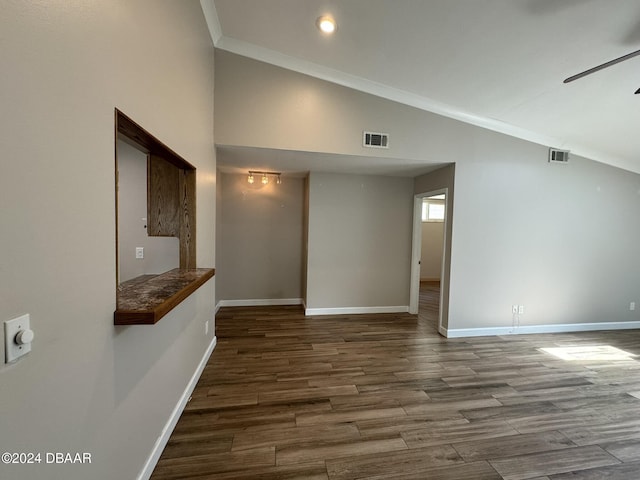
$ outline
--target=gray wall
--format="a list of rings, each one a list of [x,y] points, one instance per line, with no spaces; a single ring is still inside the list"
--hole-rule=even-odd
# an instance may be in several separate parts
[[[420,276],[421,280],[440,280],[442,267],[444,228],[444,222],[422,222],[421,253]]]
[[[113,327],[116,293],[114,135],[114,110],[116,106],[197,167],[197,254],[199,266],[214,267],[215,159],[213,144],[213,48],[198,1],[155,0],[92,2],[71,0],[63,2],[3,2],[0,18],[2,73],[0,80],[2,171],[0,180],[0,321],[29,313],[35,336],[32,352],[13,365],[0,364],[0,450],[14,452],[91,452],[92,465],[0,465],[0,478],[59,479],[136,479],[213,337],[204,335],[204,322],[213,318],[214,281],[210,281],[154,326]]]
[[[221,239],[221,229],[217,226],[222,216],[222,194],[220,186],[220,171],[216,171],[216,199],[215,210],[216,220],[215,239],[216,259],[219,263],[220,257],[218,252]],[[221,299],[218,279],[219,277],[219,265],[217,262],[216,267],[216,274],[214,278],[216,279],[216,288],[215,301],[216,309],[219,308],[219,303]]]
[[[482,161],[459,162],[456,167],[456,191],[451,273],[450,320],[455,328],[508,325],[512,322],[511,304],[525,305],[525,313],[519,318],[522,325],[613,322],[640,320],[640,311],[629,311],[629,303],[639,299],[640,265],[640,175],[576,157],[567,165],[549,164],[544,160],[547,148],[510,139],[498,143],[483,131],[475,136],[475,147],[482,156]]]
[[[219,242],[216,247],[218,261],[216,273],[219,300],[302,299],[302,282],[304,195],[304,178],[285,177],[279,186],[273,180],[265,186],[257,176],[255,184],[248,184],[246,175],[219,173],[220,215],[218,221]]]
[[[479,128],[377,97],[223,51],[216,52],[216,143],[223,145],[250,146],[311,152],[323,152],[362,156],[416,159],[426,163],[447,163],[459,160],[460,136]],[[389,149],[372,149],[362,147],[363,130],[378,131],[388,133],[392,142]]]
[[[547,147],[520,140],[231,54],[219,54],[216,87],[218,93],[217,140],[224,144],[364,155],[383,155],[395,158],[419,158],[427,162],[455,162],[455,185],[450,175],[449,209],[450,274],[450,292],[444,291],[450,306],[443,323],[450,329],[506,327],[512,324],[511,304],[525,305],[521,325],[541,325],[639,321],[640,310],[629,311],[629,301],[640,302],[640,242],[640,175],[574,156],[569,165],[552,165],[547,162]],[[361,134],[364,129],[389,132],[393,140],[390,150],[372,151],[361,148]],[[415,193],[429,191],[443,183],[423,177],[416,179]],[[340,235],[348,238],[353,227],[341,225]],[[325,288],[308,284],[310,300],[314,288]],[[310,246],[316,233],[310,228]],[[320,282],[331,282],[329,274]],[[341,305],[351,300],[341,298]]]
[[[158,274],[179,267],[179,239],[175,237],[147,236],[147,155],[122,141],[117,141],[118,189],[118,267],[119,281],[123,282],[136,277],[147,274]],[[137,247],[142,247],[144,251],[144,258],[138,259],[135,254]]]
[[[451,267],[451,249],[453,233],[453,228],[455,216],[454,208],[455,190],[455,179],[456,165],[452,164],[416,178],[414,185],[414,194],[421,194],[442,190],[446,190],[446,206],[445,211],[446,219],[445,226],[443,252],[444,258],[444,273],[440,280],[441,296],[442,301],[440,307],[442,319],[442,326],[448,329],[449,321],[449,302]]]
[[[309,191],[309,225],[306,306],[311,309],[408,306],[410,271],[413,179],[376,176],[311,173]]]

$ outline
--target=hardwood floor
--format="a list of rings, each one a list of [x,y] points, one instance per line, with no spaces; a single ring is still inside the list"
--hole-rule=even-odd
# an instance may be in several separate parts
[[[640,359],[621,354],[612,348],[640,355],[640,331],[628,331],[470,338],[448,340],[436,334],[437,307],[425,299],[418,317],[405,314],[305,317],[300,307],[222,308],[216,317],[217,346],[155,470],[152,479],[276,479],[299,480],[398,479],[460,480],[519,479],[551,480],[640,479]],[[541,349],[557,348],[565,360]]]
[[[429,324],[433,327],[435,332],[438,332],[439,312],[440,290],[440,281],[420,281],[419,302],[419,314],[420,320]]]

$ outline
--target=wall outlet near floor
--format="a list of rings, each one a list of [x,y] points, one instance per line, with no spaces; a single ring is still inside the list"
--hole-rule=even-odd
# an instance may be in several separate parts
[[[629,310],[632,311],[634,311],[636,307],[636,306],[635,302],[630,302],[629,306]]]
[[[143,259],[144,257],[144,248],[142,247],[136,247],[135,250],[135,258],[138,259]]]
[[[518,308],[518,314],[520,315],[524,314],[524,305],[519,305]]]
[[[518,314],[518,305],[512,305],[512,314]]]

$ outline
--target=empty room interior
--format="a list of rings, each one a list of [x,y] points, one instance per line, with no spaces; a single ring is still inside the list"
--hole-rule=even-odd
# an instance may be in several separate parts
[[[640,478],[640,19],[638,1],[572,0],[427,0],[419,2],[380,0],[161,0],[7,1],[0,8],[2,171],[0,175],[0,318],[2,325],[0,377],[0,478],[23,480],[233,479],[634,480]]]

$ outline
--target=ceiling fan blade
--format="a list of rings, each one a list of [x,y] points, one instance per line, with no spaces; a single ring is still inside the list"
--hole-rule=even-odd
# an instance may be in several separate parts
[[[578,74],[569,77],[562,82],[564,83],[568,83],[586,76],[616,64],[634,57],[640,55],[640,50],[637,50],[628,54],[605,63],[587,70]]]

